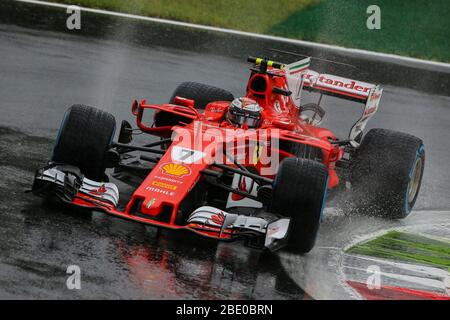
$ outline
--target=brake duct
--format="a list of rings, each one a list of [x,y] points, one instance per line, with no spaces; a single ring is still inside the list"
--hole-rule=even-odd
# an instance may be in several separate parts
[[[218,238],[221,238],[224,233],[228,233],[232,236],[241,236],[243,235],[264,237],[264,246],[272,251],[276,250],[285,245],[287,239],[290,219],[286,218],[278,218],[274,216],[267,218],[255,216],[241,215],[227,212],[211,206],[202,206],[194,211],[189,217],[187,221],[187,226],[193,225],[203,227],[209,230],[213,229],[217,230]]]

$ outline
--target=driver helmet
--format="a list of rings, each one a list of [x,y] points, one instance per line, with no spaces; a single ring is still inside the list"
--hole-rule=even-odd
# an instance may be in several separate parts
[[[261,125],[262,117],[262,110],[259,104],[255,100],[245,97],[237,98],[232,101],[229,108],[227,116],[229,121],[239,126],[246,124],[250,128],[256,128]]]

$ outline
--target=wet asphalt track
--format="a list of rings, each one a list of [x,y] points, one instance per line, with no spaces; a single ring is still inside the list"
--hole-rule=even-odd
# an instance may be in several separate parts
[[[328,269],[333,268],[333,255],[323,254],[324,250],[335,247],[337,238],[345,234],[346,238],[372,231],[371,225],[384,226],[383,220],[346,216],[333,211],[325,220],[316,249],[309,255],[300,259],[282,254],[278,256],[262,256],[256,251],[233,244],[213,244],[168,233],[157,234],[155,229],[124,221],[95,212],[82,214],[61,208],[42,206],[41,200],[24,193],[30,186],[35,168],[45,163],[51,151],[53,140],[65,109],[72,104],[81,103],[100,107],[114,114],[117,120],[125,119],[131,121],[130,104],[133,98],[145,98],[156,103],[167,101],[177,84],[187,80],[207,83],[228,89],[236,95],[243,94],[249,66],[243,61],[191,51],[185,51],[161,47],[125,45],[115,41],[83,37],[0,24],[0,212],[0,298],[152,298],[295,299],[309,298],[296,282],[315,298],[351,297],[336,285],[327,287]],[[450,209],[450,174],[448,163],[450,152],[450,98],[429,95],[414,91],[387,86],[382,101],[382,107],[371,123],[371,127],[384,127],[412,133],[424,139],[427,151],[426,171],[417,209]],[[340,137],[345,137],[352,121],[361,113],[358,106],[327,97],[329,124]],[[70,291],[65,286],[67,265],[80,265],[82,273],[82,290]],[[385,226],[402,225],[392,222]]]

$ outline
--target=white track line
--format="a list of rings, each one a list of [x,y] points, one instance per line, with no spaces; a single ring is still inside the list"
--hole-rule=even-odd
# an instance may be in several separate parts
[[[450,70],[450,63],[438,62],[390,54],[382,53],[359,49],[355,49],[300,40],[286,38],[228,29],[176,21],[164,19],[148,17],[131,14],[110,11],[83,7],[79,7],[82,11],[119,17],[138,20],[154,22],[185,27],[218,32],[242,36],[246,36],[260,39],[276,41],[304,46],[312,48],[332,50],[336,52],[345,53],[357,54],[361,56],[376,58],[384,58],[399,62],[407,62],[424,65],[425,66],[437,66],[447,68]],[[15,1],[26,3],[67,9],[71,5],[35,0],[17,0]]]

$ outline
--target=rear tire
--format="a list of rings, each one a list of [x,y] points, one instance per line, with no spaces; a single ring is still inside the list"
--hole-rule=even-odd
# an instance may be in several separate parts
[[[411,211],[417,199],[422,180],[425,162],[425,150],[422,140],[409,134],[383,129],[372,129],[365,136],[352,161],[351,176],[351,183],[353,191],[354,212],[375,215],[379,215],[395,219],[405,218]]]
[[[291,158],[287,158],[281,162],[274,184],[271,203],[269,211],[284,216],[291,218],[287,250],[298,253],[307,253],[312,249],[315,243],[321,220],[327,190],[328,170],[324,164],[309,159]]]
[[[114,116],[108,113],[89,106],[81,105],[74,105],[67,110],[62,122],[56,141],[52,158],[52,162],[72,165],[78,167],[83,174],[88,178],[97,181],[103,181],[106,164],[106,154],[111,145],[115,130],[116,123]]]
[[[290,142],[282,141],[281,149],[292,154],[296,157],[298,158],[314,160],[314,161],[321,162],[323,157],[322,150],[319,148],[310,145],[306,145],[301,143]]]

